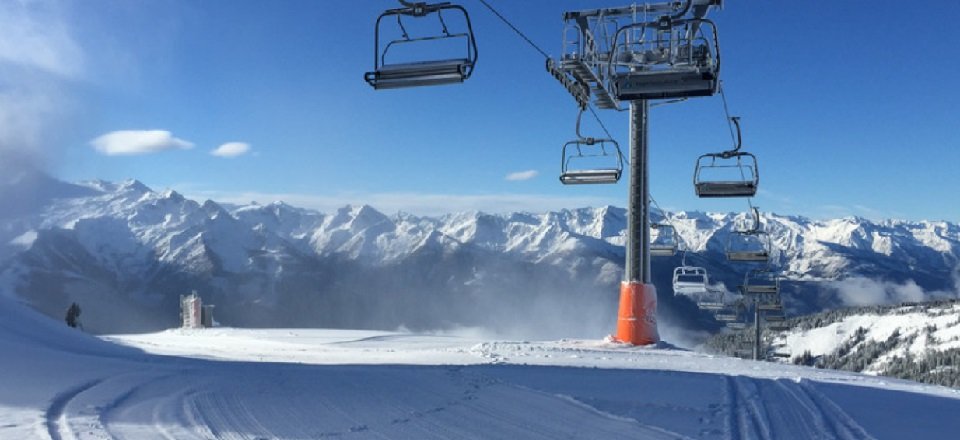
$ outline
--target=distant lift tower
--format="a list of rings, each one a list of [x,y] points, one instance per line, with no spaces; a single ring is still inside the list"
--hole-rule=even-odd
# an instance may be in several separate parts
[[[638,346],[659,342],[656,312],[657,299],[655,287],[651,285],[648,170],[648,100],[712,96],[718,90],[720,62],[719,44],[715,24],[705,17],[711,8],[722,6],[722,0],[683,0],[669,2],[632,5],[626,7],[573,11],[564,14],[563,52],[559,60],[549,60],[546,67],[567,89],[583,108],[586,99],[598,108],[620,110],[622,101],[630,101],[630,129],[628,231],[624,279],[621,286],[616,338]]]

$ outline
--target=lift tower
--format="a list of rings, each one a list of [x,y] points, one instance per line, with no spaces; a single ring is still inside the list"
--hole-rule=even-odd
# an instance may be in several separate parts
[[[720,62],[719,43],[715,24],[705,17],[710,9],[722,5],[722,0],[683,0],[660,3],[637,4],[624,7],[574,11],[564,13],[563,52],[559,60],[548,60],[547,67],[567,88],[583,108],[585,95],[597,108],[621,110],[622,102],[629,102],[630,122],[628,224],[624,278],[621,284],[616,338],[638,346],[659,342],[656,314],[657,296],[651,281],[650,254],[648,128],[649,100],[678,99],[714,95],[718,89]]]

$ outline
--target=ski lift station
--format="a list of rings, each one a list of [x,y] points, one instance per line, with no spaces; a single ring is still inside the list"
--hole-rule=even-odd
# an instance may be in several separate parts
[[[784,321],[778,279],[771,261],[771,242],[762,227],[760,212],[749,202],[760,187],[758,157],[744,150],[740,118],[731,116],[721,80],[721,52],[718,26],[708,17],[712,11],[722,8],[722,0],[691,0],[639,3],[624,6],[564,12],[562,19],[560,56],[552,57],[485,0],[478,1],[544,57],[546,70],[572,98],[578,111],[574,139],[562,144],[559,182],[565,185],[617,184],[626,173],[628,177],[628,212],[624,275],[621,283],[616,339],[629,344],[650,344],[658,341],[656,288],[651,284],[651,257],[669,257],[682,252],[682,264],[674,270],[672,288],[675,295],[686,296],[730,328],[746,328],[749,306],[755,310],[754,324],[759,332],[761,310],[769,323]],[[733,147],[705,153],[696,159],[693,175],[693,192],[700,198],[746,199],[754,217],[752,227],[732,233],[725,250],[729,262],[764,266],[748,271],[740,295],[725,295],[723,289],[710,286],[705,267],[686,264],[687,253],[693,254],[668,216],[662,223],[650,222],[649,152],[648,131],[650,107],[717,95],[721,97]],[[385,10],[375,21],[373,70],[364,73],[364,80],[376,90],[459,84],[474,76],[478,60],[477,41],[469,14],[463,6],[449,2],[433,3],[398,0],[401,7]],[[630,125],[626,149],[607,130],[596,110],[628,111]],[[588,135],[581,132],[582,118],[588,111],[604,132]]]
[[[180,295],[180,304],[181,328],[193,329],[200,328],[209,328],[214,327],[213,311],[214,305],[203,305],[200,297],[195,290],[189,295]]]

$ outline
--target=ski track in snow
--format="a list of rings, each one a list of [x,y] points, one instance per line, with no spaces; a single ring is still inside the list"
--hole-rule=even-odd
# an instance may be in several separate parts
[[[54,397],[50,405],[45,412],[45,423],[48,434],[52,440],[61,440],[74,439],[73,431],[70,426],[71,421],[67,413],[67,408],[79,395],[100,383],[100,380],[95,380],[66,391]]]
[[[793,438],[854,440],[875,439],[841,408],[816,389],[815,385],[805,380],[773,379],[758,379],[740,376],[726,376],[725,380],[727,387],[727,404],[729,419],[727,423],[727,438],[765,440],[782,438],[786,432]]]

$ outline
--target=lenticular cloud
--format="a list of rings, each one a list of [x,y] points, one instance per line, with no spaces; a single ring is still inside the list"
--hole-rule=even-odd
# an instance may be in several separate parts
[[[110,156],[119,155],[140,155],[175,149],[188,149],[193,147],[193,143],[174,137],[171,132],[164,130],[121,130],[104,134],[94,139],[90,143],[99,153]]]

